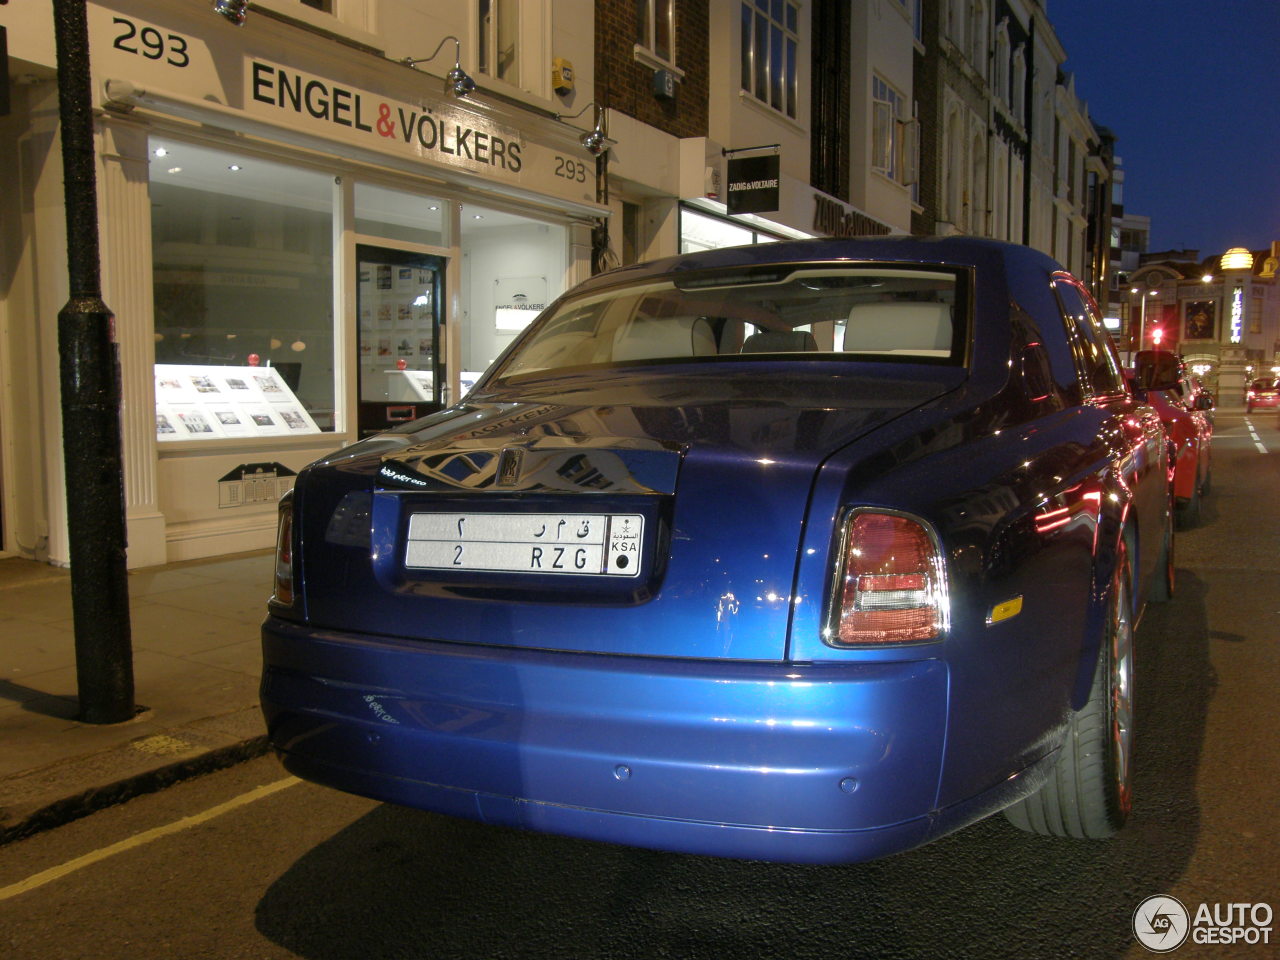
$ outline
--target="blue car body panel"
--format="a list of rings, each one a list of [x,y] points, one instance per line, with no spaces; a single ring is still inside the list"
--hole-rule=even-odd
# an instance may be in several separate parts
[[[907,849],[1003,807],[1036,788],[1051,767],[1071,712],[1083,704],[1094,672],[1112,563],[1122,535],[1135,562],[1135,615],[1158,564],[1168,507],[1163,440],[1155,413],[1129,396],[1090,396],[1051,285],[1060,268],[1037,253],[991,241],[898,239],[780,244],[715,252],[620,270],[585,283],[574,295],[646,278],[781,264],[839,263],[944,264],[970,286],[963,363],[767,358],[735,363],[618,365],[507,384],[492,369],[456,407],[336,453],[299,474],[293,500],[296,601],[274,605],[264,627],[263,701],[272,743],[291,771],[341,789],[459,816],[616,842],[726,856],[825,862],[861,860]],[[839,648],[826,642],[839,529],[852,508],[886,509],[922,519],[942,543],[949,586],[949,624],[939,641]],[[412,515],[433,510],[463,514],[624,514],[645,519],[639,573],[624,577],[500,576],[409,567],[404,547]],[[524,459],[523,485],[503,487],[500,464],[514,450]],[[993,610],[1017,600],[1017,615],[992,618]]]
[[[809,859],[843,859],[860,843],[876,844],[875,832],[926,831],[937,794],[946,722],[947,668],[938,660],[843,665],[725,664],[697,660],[599,656],[349,637],[270,621],[265,637],[270,669],[263,686],[273,740],[289,767],[362,793],[417,805],[431,797],[449,803],[449,812],[503,822],[534,823],[543,815],[577,823],[574,834],[608,839],[592,822],[604,815],[658,823],[633,824],[631,841],[659,847],[662,822],[679,821],[691,833],[706,832],[700,852],[752,856],[751,835],[774,830],[809,836]],[[834,845],[824,854],[822,836]]]

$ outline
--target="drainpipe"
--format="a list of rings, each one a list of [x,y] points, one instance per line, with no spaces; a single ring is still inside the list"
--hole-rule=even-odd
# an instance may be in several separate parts
[[[86,0],[53,0],[64,177],[70,299],[58,316],[62,421],[71,582],[80,721],[104,725],[129,720],[135,715],[134,686],[126,559],[126,534],[120,413],[121,391],[118,349],[114,339],[114,317],[101,298],[94,143]]]

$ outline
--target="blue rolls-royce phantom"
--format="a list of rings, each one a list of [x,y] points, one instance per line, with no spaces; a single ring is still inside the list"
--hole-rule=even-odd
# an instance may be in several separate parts
[[[1131,394],[1087,290],[1049,258],[1023,247],[982,240],[892,238],[788,242],[700,253],[612,271],[580,285],[546,309],[454,407],[351,446],[306,468],[281,506],[276,586],[265,625],[262,697],[272,745],[293,773],[350,792],[481,821],[668,850],[785,861],[860,861],[910,848],[1002,809],[1016,825],[1045,834],[1095,838],[1115,832],[1129,812],[1134,626],[1145,603],[1172,591],[1172,529],[1166,444],[1157,414]]]

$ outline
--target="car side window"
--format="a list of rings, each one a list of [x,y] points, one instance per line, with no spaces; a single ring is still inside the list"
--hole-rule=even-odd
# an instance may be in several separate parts
[[[1085,297],[1075,283],[1066,279],[1056,279],[1054,284],[1077,358],[1082,379],[1095,395],[1112,395],[1125,392],[1123,376],[1113,345],[1089,299]]]

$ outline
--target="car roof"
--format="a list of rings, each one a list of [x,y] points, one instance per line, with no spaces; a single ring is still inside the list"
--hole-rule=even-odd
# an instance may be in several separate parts
[[[984,238],[889,236],[833,239],[825,238],[767,243],[702,251],[627,266],[598,275],[578,286],[574,292],[690,271],[796,263],[843,261],[900,262],[914,264],[938,264],[1007,270],[1014,274],[1035,267],[1040,274],[1062,271],[1062,267],[1050,257],[1028,247]]]

